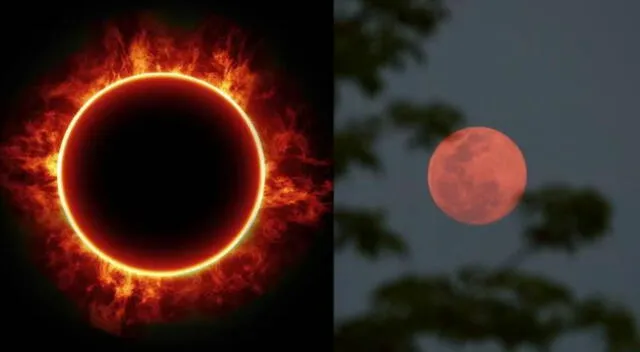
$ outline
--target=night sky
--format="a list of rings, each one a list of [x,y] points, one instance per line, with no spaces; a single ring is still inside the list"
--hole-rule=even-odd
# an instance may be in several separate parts
[[[613,235],[600,244],[585,249],[573,258],[551,254],[539,255],[527,261],[523,267],[569,283],[580,296],[602,293],[624,303],[640,317],[640,260],[637,254],[640,244],[637,219],[640,171],[636,159],[640,146],[637,96],[640,79],[640,47],[636,39],[640,29],[637,19],[640,3],[622,0],[601,1],[597,0],[488,0],[482,1],[452,0],[453,19],[426,47],[429,53],[428,65],[416,66],[401,74],[388,74],[388,92],[382,100],[373,103],[360,98],[351,87],[343,87],[344,93],[336,124],[344,123],[345,117],[378,109],[395,96],[419,101],[440,98],[457,105],[466,113],[468,125],[484,125],[502,130],[518,143],[526,156],[529,170],[529,190],[550,182],[565,181],[577,186],[595,186],[614,204]],[[335,256],[335,313],[338,318],[366,310],[368,294],[375,284],[404,272],[427,273],[450,272],[457,267],[468,263],[497,264],[519,247],[521,226],[517,213],[491,226],[471,227],[455,223],[435,208],[426,188],[426,168],[430,154],[423,152],[408,152],[403,146],[403,136],[395,136],[378,145],[388,171],[384,177],[356,174],[336,187],[336,201],[357,205],[382,206],[389,209],[391,226],[403,234],[411,245],[413,256],[407,263],[388,259],[373,265],[349,253]],[[604,350],[597,335],[588,338],[577,335],[559,341],[552,351],[565,352],[596,352]],[[497,346],[470,346],[461,349],[425,340],[428,351],[495,351]]]

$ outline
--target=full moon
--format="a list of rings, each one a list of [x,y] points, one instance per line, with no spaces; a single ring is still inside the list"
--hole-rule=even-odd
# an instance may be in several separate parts
[[[527,179],[527,169],[524,157],[516,143],[503,133],[487,127],[469,127],[457,131],[442,141],[435,150],[428,164],[428,186],[435,204],[447,215],[458,222],[474,225],[485,225],[498,221],[513,211],[525,190]]]

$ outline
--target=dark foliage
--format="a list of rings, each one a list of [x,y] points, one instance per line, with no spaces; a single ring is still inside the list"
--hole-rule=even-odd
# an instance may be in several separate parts
[[[548,352],[558,336],[577,331],[599,331],[609,352],[640,351],[640,346],[635,318],[626,308],[602,297],[578,298],[567,285],[517,269],[517,263],[542,250],[555,250],[573,253],[588,244],[593,244],[611,234],[612,207],[599,190],[556,184],[525,194],[523,201],[523,236],[527,245],[496,268],[466,267],[455,273],[438,276],[406,276],[384,284],[373,292],[371,307],[368,313],[336,324],[334,345],[337,352],[417,352],[416,337],[432,336],[458,344],[495,340],[508,352],[524,345]],[[337,0],[334,25],[335,45],[335,84],[355,83],[367,97],[374,99],[384,88],[383,71],[400,70],[411,60],[423,60],[426,54],[422,51],[424,41],[433,35],[449,14],[442,0]],[[464,124],[464,115],[455,107],[439,101],[425,104],[397,100],[377,115],[357,117],[354,122],[335,132],[336,177],[344,179],[356,168],[382,174],[384,166],[373,148],[386,134],[400,130],[407,133],[407,147],[430,149],[441,139]],[[388,227],[384,210],[338,206],[335,214],[336,250],[351,246],[364,256],[373,260],[383,254],[407,255],[408,249],[401,236]]]

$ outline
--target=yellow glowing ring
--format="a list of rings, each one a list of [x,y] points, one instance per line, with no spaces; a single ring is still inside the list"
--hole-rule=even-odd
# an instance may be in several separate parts
[[[206,82],[187,75],[176,73],[161,72],[159,73],[148,73],[132,76],[118,81],[108,86],[89,99],[78,111],[67,128],[60,147],[57,168],[57,187],[62,208],[72,228],[84,244],[101,259],[119,269],[135,275],[159,278],[177,277],[192,274],[213,264],[220,260],[240,243],[255,221],[260,210],[263,197],[266,178],[266,162],[262,144],[258,133],[250,118],[244,111],[230,96],[220,89]],[[74,126],[86,110],[98,99],[109,91],[126,83],[152,77],[165,77],[181,79],[196,83],[224,97],[238,112],[250,130],[258,153],[260,174],[257,196],[249,217],[232,242],[214,256],[198,264],[178,270],[164,271],[153,271],[135,268],[122,263],[104,253],[92,243],[79,227],[68,206],[63,184],[62,169],[65,148]]]

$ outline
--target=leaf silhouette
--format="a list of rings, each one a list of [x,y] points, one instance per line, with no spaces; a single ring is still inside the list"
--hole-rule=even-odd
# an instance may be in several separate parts
[[[435,32],[441,22],[449,16],[443,1],[433,0],[402,0],[398,1],[388,0],[364,0],[359,2],[349,1],[337,2],[334,24],[334,72],[336,83],[345,80],[356,82],[365,94],[373,96],[379,93],[383,88],[382,70],[389,68],[403,68],[408,56],[419,61],[422,57],[422,40]]]
[[[419,351],[414,341],[410,332],[404,327],[400,321],[365,315],[351,320],[343,324],[339,325],[336,329],[334,341],[334,351],[339,352],[415,352]]]
[[[334,133],[334,170],[336,179],[342,177],[350,171],[352,166],[357,165],[361,166],[368,170],[376,172],[382,169],[381,163],[373,148],[381,132],[382,122],[380,118],[374,117],[370,117],[362,119],[351,121],[347,126]]]
[[[579,245],[594,243],[610,233],[611,225],[612,208],[603,195],[596,190],[589,188],[574,188],[563,185],[551,185],[534,192],[525,194],[522,202],[523,208],[528,220],[525,231],[531,246],[565,250],[569,252],[575,251]]]
[[[596,327],[600,328],[606,341],[607,351],[612,352],[631,352],[640,351],[640,337],[637,328],[637,324],[634,315],[625,308],[601,298],[589,298],[575,304],[574,317],[574,326],[578,329],[584,329]]]
[[[463,268],[458,272],[458,278],[468,289],[479,289],[485,292],[490,292],[504,296],[508,294],[516,304],[537,308],[545,308],[559,304],[570,304],[573,300],[573,295],[570,289],[560,283],[555,282],[542,276],[525,272],[520,270],[510,269],[495,271],[481,268],[476,266]]]
[[[336,224],[336,231],[337,235],[335,243],[338,248],[352,243],[364,256],[371,258],[375,258],[384,253],[403,254],[407,253],[407,246],[398,235],[387,227],[386,222],[386,216],[384,211],[378,210],[352,209],[342,207],[334,209],[334,220]]]
[[[408,146],[413,149],[416,148],[431,149],[441,139],[449,135],[462,126],[465,119],[461,111],[450,105],[440,102],[423,105],[403,101],[399,101],[392,104],[388,109],[388,113],[395,126],[404,130],[409,131],[411,135],[408,142]]]

